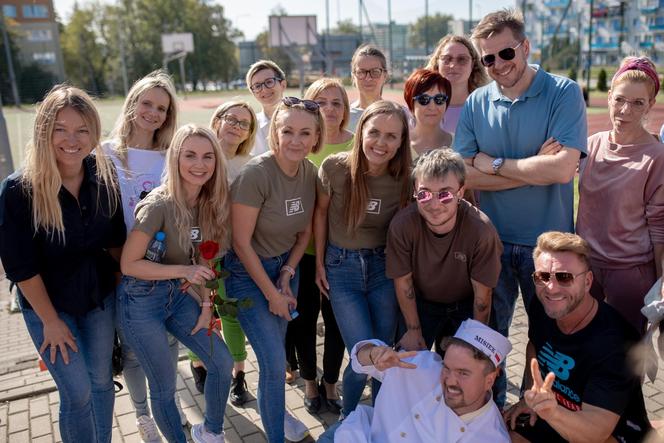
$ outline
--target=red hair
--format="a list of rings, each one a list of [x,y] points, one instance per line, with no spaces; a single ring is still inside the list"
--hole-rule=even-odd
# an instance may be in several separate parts
[[[425,92],[435,86],[437,86],[439,90],[448,96],[445,106],[449,106],[449,102],[452,94],[452,87],[449,81],[438,72],[434,70],[426,69],[417,69],[410,75],[405,84],[404,89],[404,99],[410,111],[413,112],[414,108],[413,98]]]

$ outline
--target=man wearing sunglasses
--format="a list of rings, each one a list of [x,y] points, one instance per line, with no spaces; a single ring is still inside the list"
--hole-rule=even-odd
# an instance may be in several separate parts
[[[251,65],[246,75],[246,82],[249,89],[260,104],[262,108],[256,115],[258,125],[254,145],[251,155],[259,155],[269,150],[268,141],[270,122],[272,115],[281,101],[287,84],[283,70],[274,62],[270,60],[260,60]]]
[[[507,336],[519,290],[527,307],[535,292],[530,276],[533,271],[532,252],[538,235],[549,230],[573,232],[573,179],[579,159],[587,153],[587,126],[584,100],[579,86],[572,80],[549,74],[538,66],[527,63],[531,45],[525,35],[522,14],[513,10],[502,10],[485,16],[474,30],[472,36],[480,53],[481,60],[493,82],[475,91],[466,102],[457,127],[453,146],[464,158],[468,167],[467,187],[480,192],[481,207],[496,227],[504,246],[501,275],[493,297],[494,328]],[[506,378],[502,377],[496,382],[498,406],[505,402]]]
[[[535,271],[532,275],[537,295],[528,308],[529,327],[524,376],[524,388],[529,387],[519,402],[504,414],[514,442],[531,441],[541,443],[573,441],[595,441],[641,442],[650,429],[639,379],[627,356],[639,339],[638,333],[609,305],[590,296],[593,277],[589,264],[590,247],[586,241],[574,234],[558,232],[548,232],[539,236],[534,253]]]
[[[498,280],[502,247],[495,228],[483,213],[463,199],[465,176],[465,164],[460,155],[450,149],[437,149],[421,154],[412,173],[415,184],[414,197],[416,201],[396,214],[389,227],[386,250],[386,275],[394,280],[395,288],[402,315],[400,327],[400,346],[408,351],[430,349],[435,341],[438,352],[441,338],[453,335],[463,321],[472,318],[486,324],[490,320],[491,292]]]

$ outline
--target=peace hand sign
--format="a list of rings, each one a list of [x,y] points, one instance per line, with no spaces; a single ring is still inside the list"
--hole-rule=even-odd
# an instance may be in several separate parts
[[[526,391],[524,397],[528,406],[542,419],[549,421],[557,411],[558,405],[552,386],[555,380],[555,376],[553,372],[549,372],[543,381],[537,360],[533,358],[530,365],[533,382],[532,388]]]

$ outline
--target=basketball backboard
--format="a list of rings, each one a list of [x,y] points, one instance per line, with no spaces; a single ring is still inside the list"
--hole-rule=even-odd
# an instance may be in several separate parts
[[[314,15],[304,15],[298,16],[294,15],[278,16],[269,16],[269,38],[268,42],[270,47],[278,47],[296,45],[302,45],[307,46],[318,44],[317,29],[317,17]]]
[[[161,34],[162,46],[162,50],[164,54],[181,53],[183,52],[190,53],[194,51],[193,37],[192,33],[175,33],[171,34]]]

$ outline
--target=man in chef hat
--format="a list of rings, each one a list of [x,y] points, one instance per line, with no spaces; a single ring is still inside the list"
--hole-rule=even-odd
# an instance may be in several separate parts
[[[445,350],[444,360],[435,352],[427,351],[398,352],[378,340],[368,340],[357,343],[351,351],[351,366],[356,372],[367,374],[381,381],[382,385],[374,408],[362,404],[342,422],[333,426],[320,437],[319,442],[353,443],[370,442],[407,442],[418,443],[445,442],[456,443],[485,441],[498,442],[510,442],[509,435],[501,415],[492,398],[491,389],[500,369],[501,364],[513,347],[506,337],[472,318],[463,322],[453,337],[444,338],[440,347]]]

